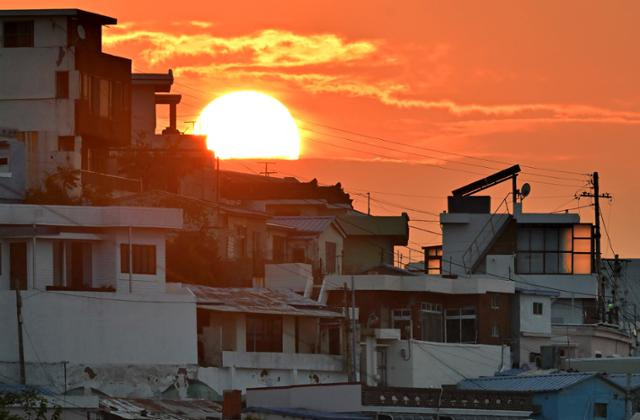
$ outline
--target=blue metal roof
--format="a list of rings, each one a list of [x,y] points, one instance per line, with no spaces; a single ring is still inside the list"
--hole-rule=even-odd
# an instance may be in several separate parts
[[[594,373],[558,373],[560,374],[536,375],[503,376],[491,377],[485,377],[473,379],[466,379],[457,384],[458,389],[475,390],[506,391],[539,392],[544,392],[557,391],[574,385],[580,382],[596,377],[601,378]]]
[[[605,377],[619,386],[625,389],[627,388],[627,374],[609,374]],[[640,388],[640,374],[631,374],[631,384],[630,391],[635,389]]]
[[[48,389],[43,387],[37,386],[16,384],[12,384],[0,383],[0,394],[14,394],[21,393],[27,391],[34,391],[40,395],[53,396],[56,394]]]

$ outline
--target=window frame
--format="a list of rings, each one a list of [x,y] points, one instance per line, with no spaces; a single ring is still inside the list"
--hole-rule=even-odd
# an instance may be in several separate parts
[[[35,27],[34,20],[10,20],[2,22],[3,46],[5,48],[33,48],[35,41]],[[9,35],[7,31],[7,26],[16,25],[16,29],[21,25],[26,26],[28,30],[20,32],[16,30],[14,34]],[[8,39],[14,42],[7,42]],[[24,39],[20,38],[24,36]]]
[[[543,302],[538,302],[534,301],[533,303],[532,301],[532,314],[535,315],[540,316],[544,315],[544,307]],[[535,310],[537,309],[535,308],[539,308],[539,312]]]
[[[452,308],[446,308],[444,312],[445,326],[445,342],[458,343],[477,343],[478,333],[477,315],[478,314],[475,306],[462,306],[464,307]],[[467,321],[472,319],[474,323],[473,333],[474,337],[472,341],[462,341],[463,333],[463,321]],[[449,341],[448,321],[455,321],[458,320],[459,336],[457,341]],[[467,313],[473,310],[473,314]],[[454,314],[453,312],[458,312]]]
[[[131,273],[141,275],[157,275],[157,246],[154,244],[134,244],[132,246],[131,256],[133,260],[133,264],[131,268]],[[129,243],[120,243],[120,274],[129,274]],[[149,252],[148,255],[144,255],[145,250]],[[140,257],[141,257],[147,261],[140,260]]]
[[[519,225],[517,234],[515,270],[517,274],[548,275],[561,275],[590,274],[594,273],[594,230],[593,225],[586,223],[578,223],[576,224],[527,224]],[[586,255],[590,256],[590,273],[576,272],[576,256]],[[565,228],[569,230],[567,249],[562,249],[562,233]],[[589,252],[576,250],[576,245],[585,241],[589,241]],[[582,227],[589,227],[590,236],[577,236]],[[542,233],[541,241],[535,241],[535,235]],[[566,264],[570,267],[564,272],[562,264]],[[555,236],[555,247],[549,244]],[[548,266],[555,264],[555,269]],[[542,249],[534,249],[540,245]],[[523,247],[525,241],[527,245]]]

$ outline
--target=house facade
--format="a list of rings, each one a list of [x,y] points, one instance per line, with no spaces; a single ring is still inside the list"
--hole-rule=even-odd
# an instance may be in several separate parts
[[[36,10],[0,10],[0,72],[3,76],[3,88],[0,94],[0,126],[18,131],[17,139],[24,142],[28,158],[26,188],[38,187],[45,178],[56,171],[59,166],[78,170],[101,171],[104,165],[102,149],[111,146],[125,145],[129,143],[131,114],[130,108],[131,60],[102,53],[102,26],[118,23],[115,18],[75,9],[40,9]]]

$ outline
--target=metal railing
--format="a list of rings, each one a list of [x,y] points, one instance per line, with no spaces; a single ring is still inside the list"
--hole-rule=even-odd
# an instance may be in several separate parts
[[[462,259],[462,263],[467,274],[471,273],[477,261],[484,253],[493,242],[496,236],[510,219],[507,199],[508,199],[511,193],[509,193],[500,203],[463,254]],[[498,213],[504,205],[507,211],[506,216]]]
[[[462,390],[446,386],[442,389],[418,388],[403,388],[397,387],[389,388],[363,387],[362,394],[362,406],[378,406],[440,408],[472,409],[493,411],[500,410],[527,411],[532,412],[536,411],[532,398],[532,394],[525,392],[512,392],[477,390]]]

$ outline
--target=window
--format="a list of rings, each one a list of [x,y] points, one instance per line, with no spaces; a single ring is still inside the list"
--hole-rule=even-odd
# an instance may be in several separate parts
[[[522,227],[518,228],[517,241],[516,272],[522,274],[588,274],[593,271],[592,228],[591,224],[577,224],[572,226],[556,227]]]
[[[90,101],[91,97],[91,76],[85,73],[81,73],[81,90],[80,95],[81,93],[81,99]]]
[[[421,326],[422,340],[426,341],[443,342],[443,326],[442,307],[440,304],[428,303],[421,303]]]
[[[536,315],[542,315],[543,313],[543,303],[541,302],[533,302],[533,314]]]
[[[541,355],[540,353],[530,352],[529,355],[529,363],[535,364],[535,366],[540,367],[541,367],[541,362],[542,360]]]
[[[73,136],[59,136],[58,139],[58,151],[71,152],[75,151],[75,137]]]
[[[594,403],[593,408],[593,416],[596,418],[607,418],[607,404],[605,403]]]
[[[132,251],[133,262],[132,273],[135,274],[156,274],[156,245],[143,245],[133,244]],[[129,244],[120,244],[121,268],[121,273],[129,273]]]
[[[272,255],[272,261],[275,263],[281,263],[285,262],[286,237],[280,236],[273,236]]]
[[[497,324],[493,324],[491,330],[491,337],[498,338],[500,337],[500,330],[498,325]]]
[[[472,307],[464,307],[466,308],[450,309],[446,309],[446,336],[447,342],[462,343],[476,343],[476,310]]]
[[[234,256],[238,258],[243,258],[247,256],[247,230],[246,226],[235,225],[235,229],[236,237],[234,242],[235,248]]]
[[[56,98],[69,98],[69,71],[56,71]]]
[[[9,251],[10,257],[9,259],[10,265],[9,269],[10,273],[10,289],[15,291],[18,287],[21,290],[27,290],[27,284],[28,273],[27,268],[27,242],[12,242],[9,246]]]
[[[494,309],[498,309],[500,308],[499,295],[491,295],[491,308]]]
[[[5,177],[11,175],[10,164],[10,146],[8,142],[0,142],[0,173],[4,174]]]
[[[442,245],[434,246],[424,247],[425,257],[425,269],[427,274],[432,274],[436,275],[441,274],[442,270]]]
[[[394,309],[392,312],[392,328],[401,330],[401,339],[408,339],[412,338],[412,323],[411,310],[407,308],[400,309]]]
[[[6,21],[3,25],[3,32],[4,46],[5,48],[28,47],[34,47],[34,21]]]
[[[336,243],[327,241],[325,244],[325,253],[326,263],[325,261],[326,274],[332,274],[336,273],[337,259],[337,247]]]
[[[98,116],[105,118],[111,118],[111,81],[104,79],[99,79],[98,85],[99,93],[99,97],[97,101],[98,105]]]
[[[303,248],[294,248],[292,251],[292,261],[296,263],[304,263],[305,261],[305,249]]]
[[[282,352],[282,317],[265,315],[247,315],[246,320],[246,346],[247,352]]]

